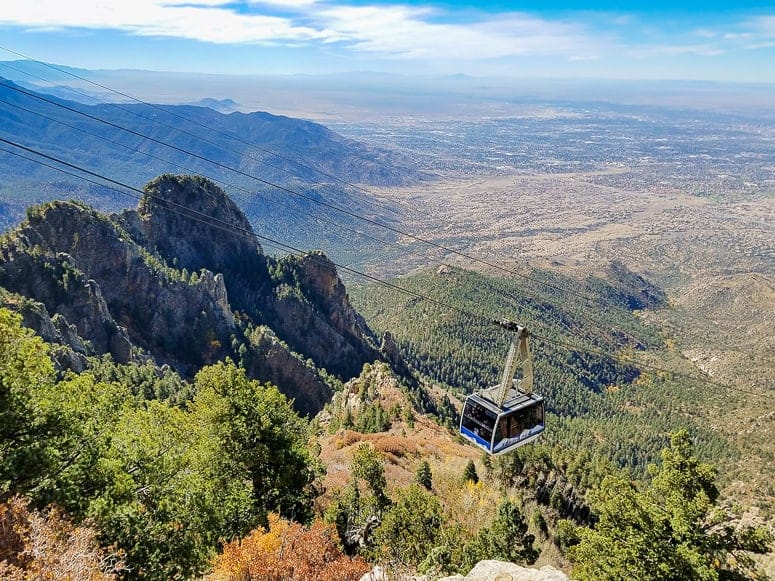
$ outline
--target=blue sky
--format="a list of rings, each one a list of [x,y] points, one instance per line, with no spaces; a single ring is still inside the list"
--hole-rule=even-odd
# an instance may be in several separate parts
[[[329,0],[268,0],[264,1],[188,0],[4,0],[0,16],[0,45],[47,62],[87,68],[126,68],[225,73],[331,73],[363,70],[420,75],[468,74],[477,76],[666,79],[775,82],[775,6],[744,0],[735,3],[646,1],[577,3],[570,0],[521,2]],[[16,56],[0,51],[0,60],[11,60]]]

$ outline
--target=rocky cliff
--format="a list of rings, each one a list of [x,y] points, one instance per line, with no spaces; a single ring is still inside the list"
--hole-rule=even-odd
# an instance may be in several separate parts
[[[54,202],[29,210],[26,222],[0,239],[0,286],[44,306],[45,313],[30,308],[24,320],[49,339],[69,345],[74,353],[84,355],[109,353],[120,362],[151,355],[159,364],[168,363],[184,375],[192,375],[198,368],[228,356],[249,362],[251,376],[272,381],[296,401],[297,410],[312,414],[330,398],[330,389],[316,369],[322,366],[346,380],[358,373],[364,363],[378,358],[371,331],[352,308],[333,264],[323,254],[277,261],[264,255],[244,214],[217,185],[201,177],[163,175],[149,183],[137,209],[109,217],[77,202]],[[271,331],[257,339],[254,330],[261,325],[271,325]]]
[[[270,323],[293,349],[307,354],[321,365],[341,377],[353,377],[358,375],[364,362],[377,360],[376,338],[363,319],[350,305],[346,291],[333,263],[322,253],[316,252],[300,257],[287,257],[278,263],[279,284],[275,287],[268,314]]]
[[[235,331],[234,319],[226,301],[223,280],[209,273],[195,281],[186,280],[180,272],[168,266],[132,239],[130,235],[111,219],[85,206],[69,202],[54,202],[30,211],[26,222],[9,236],[0,251],[3,272],[0,276],[0,284],[9,290],[42,302],[52,316],[58,312],[77,327],[79,335],[91,342],[97,353],[110,353],[121,363],[130,357],[129,343],[148,351],[161,361],[175,363],[185,375],[195,366],[212,362],[226,355],[229,335]]]
[[[227,288],[234,307],[240,310],[255,308],[255,297],[266,293],[268,281],[267,262],[249,221],[233,201],[213,182],[198,176],[177,176],[167,174],[154,179],[144,187],[145,194],[135,211],[125,211],[121,216],[131,234],[146,247],[154,249],[166,262],[191,271],[204,269],[227,276]]]
[[[56,313],[53,317],[49,315],[44,304],[9,292],[0,287],[0,305],[20,314],[24,325],[34,331],[45,341],[55,347],[51,351],[55,364],[61,369],[71,369],[77,372],[81,372],[87,368],[88,364],[87,356],[96,354],[92,344],[78,335],[77,328],[68,322],[62,314]]]

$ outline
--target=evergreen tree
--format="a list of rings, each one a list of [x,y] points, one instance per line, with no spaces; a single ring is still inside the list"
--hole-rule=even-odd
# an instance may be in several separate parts
[[[462,479],[464,483],[471,481],[475,484],[478,483],[479,479],[473,460],[469,460],[464,470],[463,474]]]
[[[415,568],[421,563],[436,545],[442,522],[442,505],[436,497],[416,484],[412,484],[408,489],[400,490],[395,504],[386,512],[382,524],[377,530],[377,542],[385,548],[388,559],[394,563]]]
[[[268,511],[277,511],[280,515],[304,521],[312,516],[311,500],[313,493],[311,485],[317,474],[318,467],[311,457],[307,445],[308,423],[296,414],[287,398],[273,386],[248,379],[244,370],[227,361],[202,369],[195,378],[197,393],[193,406],[194,412],[203,424],[209,426],[230,464],[224,468],[230,470],[237,468],[244,472],[251,483],[256,514],[266,515]]]
[[[327,523],[335,525],[341,542],[347,554],[353,554],[357,551],[368,552],[373,545],[371,534],[376,524],[380,522],[385,510],[392,504],[386,493],[387,486],[382,455],[364,443],[356,447],[350,466],[352,478],[348,485],[334,493],[334,497],[325,512],[324,519]]]
[[[351,465],[351,471],[354,477],[365,480],[375,499],[380,512],[386,508],[391,504],[390,500],[387,496],[387,485],[383,460],[381,453],[373,449],[368,444],[361,444],[356,448]]]
[[[51,466],[55,449],[54,441],[61,429],[56,420],[55,410],[44,403],[54,392],[54,370],[48,354],[48,346],[28,329],[21,327],[22,317],[5,309],[0,309],[0,496],[10,491],[24,491],[35,485]]]
[[[533,546],[535,538],[532,534],[528,534],[528,526],[517,504],[506,498],[498,508],[498,513],[491,526],[481,529],[475,538],[465,546],[463,555],[464,563],[469,569],[481,560],[496,559],[511,562],[532,564],[537,560],[539,553]]]
[[[719,494],[714,482],[716,472],[714,467],[695,458],[687,431],[683,430],[672,435],[670,447],[662,451],[662,462],[659,467],[649,466],[654,480],[648,488],[640,490],[630,481],[618,476],[608,476],[593,496],[594,505],[599,515],[599,521],[593,529],[579,529],[579,543],[569,549],[569,555],[576,563],[574,575],[583,580],[622,581],[687,579],[710,580],[746,578],[754,571],[754,564],[748,552],[767,553],[771,537],[765,529],[752,526],[744,526],[729,512],[716,506]]]
[[[432,490],[432,474],[430,466],[426,459],[422,461],[415,474],[415,478],[416,482],[422,486],[427,490]]]

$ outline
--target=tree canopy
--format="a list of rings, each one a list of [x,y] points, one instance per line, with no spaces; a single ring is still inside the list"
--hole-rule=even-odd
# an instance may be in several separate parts
[[[55,503],[77,522],[90,518],[102,544],[114,546],[125,555],[124,578],[162,579],[187,578],[206,571],[222,540],[235,540],[266,521],[269,510],[300,520],[311,518],[312,484],[319,470],[308,449],[308,422],[297,415],[286,398],[274,387],[249,380],[243,370],[229,361],[201,369],[193,384],[194,398],[186,408],[174,404],[174,399],[145,399],[158,393],[147,371],[135,373],[115,369],[109,362],[95,361],[94,372],[70,373],[59,379],[50,360],[48,345],[21,326],[21,317],[0,308],[0,496],[24,493],[38,509]],[[162,376],[163,381],[172,386],[183,383]]]
[[[583,580],[656,580],[689,579],[713,581],[724,579],[746,578],[754,568],[748,552],[767,553],[770,536],[764,528],[740,524],[727,508],[716,505],[719,494],[714,482],[716,473],[714,467],[696,459],[688,433],[682,430],[672,435],[670,447],[663,450],[661,465],[650,465],[649,470],[653,478],[649,486],[639,489],[636,484],[620,476],[609,476],[604,479],[600,488],[592,494],[593,504],[599,516],[596,527],[579,529],[580,542],[569,549],[569,555],[575,562],[574,575]]]

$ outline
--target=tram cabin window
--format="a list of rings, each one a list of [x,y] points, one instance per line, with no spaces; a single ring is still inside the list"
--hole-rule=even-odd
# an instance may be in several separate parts
[[[493,412],[487,409],[476,402],[469,399],[466,404],[462,420],[462,426],[475,434],[482,439],[489,443],[492,438],[492,434],[497,418]]]
[[[543,409],[541,405],[534,405],[501,417],[498,426],[498,431],[496,435],[495,444],[505,440],[519,440],[532,435],[534,427],[543,425],[544,421]]]

